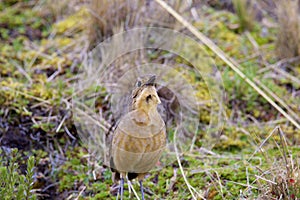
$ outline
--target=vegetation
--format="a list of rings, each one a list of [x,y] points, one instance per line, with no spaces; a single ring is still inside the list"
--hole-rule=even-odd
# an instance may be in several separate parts
[[[279,25],[278,37],[276,43],[277,54],[279,58],[283,59],[286,58],[290,58],[295,57],[300,55],[300,21],[299,6],[299,2],[291,0],[289,0],[284,3],[281,1],[276,1],[278,21]]]
[[[79,94],[75,90],[77,82],[84,70],[83,62],[87,57],[88,51],[112,35],[134,27],[149,26],[170,27],[190,34],[183,26],[154,1],[148,1],[131,4],[124,0],[106,1],[101,5],[91,7],[96,1],[90,4],[84,1],[56,1],[55,6],[52,1],[29,0],[25,1],[6,1],[0,1],[0,190],[0,195],[5,199],[114,199],[118,189],[116,184],[112,182],[110,169],[90,152],[88,145],[81,140],[72,107],[72,96]],[[144,183],[146,199],[192,199],[193,195],[199,199],[300,199],[300,167],[299,163],[300,143],[300,131],[238,75],[228,67],[225,62],[207,48],[207,52],[214,60],[222,77],[226,93],[223,104],[226,119],[219,142],[211,149],[202,149],[205,130],[201,127],[210,123],[210,110],[215,105],[210,103],[210,93],[203,78],[191,70],[187,73],[182,71],[184,78],[197,90],[196,97],[201,99],[199,119],[200,125],[191,149],[178,155],[179,164],[176,159],[148,175]],[[299,40],[299,20],[296,1],[289,0],[287,4],[276,1],[253,1],[233,0],[223,5],[217,1],[186,3],[179,1],[166,1],[172,6],[199,31],[208,37],[240,66],[240,70],[258,86],[299,124],[300,84]],[[168,64],[178,71],[183,68],[190,69],[191,64],[178,55],[156,49],[144,52],[136,51],[123,56],[112,63],[116,70],[113,78],[119,78],[126,66],[145,63]],[[88,103],[94,103],[99,121],[105,119],[104,127],[108,129],[113,122],[109,88],[95,84],[87,88],[98,95],[94,102],[90,100],[90,96],[84,98]],[[249,4],[257,9],[254,16],[250,16],[246,8]],[[190,54],[199,57],[204,56],[189,47]],[[138,184],[133,183],[133,189],[139,190]],[[125,197],[130,195],[126,185]],[[269,10],[279,10],[276,15]],[[174,135],[174,130],[170,130],[170,136]]]
[[[10,153],[10,158],[8,161],[7,156],[4,161],[2,157],[0,168],[0,180],[1,184],[0,191],[1,197],[6,200],[13,199],[22,199],[31,200],[36,199],[36,195],[34,194],[32,190],[34,182],[34,157],[32,156],[28,158],[27,163],[27,167],[25,175],[20,174],[19,169],[20,166],[17,162],[20,157],[18,153],[17,149],[13,149]],[[3,156],[4,152],[0,151]]]
[[[247,0],[233,0],[232,2],[234,6],[234,8],[238,17],[239,21],[240,29],[243,30],[251,30],[253,27],[254,16],[253,15],[253,5],[248,5]]]

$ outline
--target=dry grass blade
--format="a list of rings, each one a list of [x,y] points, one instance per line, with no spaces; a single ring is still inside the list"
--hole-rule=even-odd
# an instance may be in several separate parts
[[[223,191],[223,187],[222,182],[219,175],[217,171],[214,171],[217,177],[217,183],[219,184],[220,192],[224,200]]]
[[[288,73],[280,68],[280,65],[285,64],[283,63],[299,62],[300,58],[300,56],[299,56],[288,59],[284,59],[280,61],[277,63],[270,65],[266,67],[261,70],[258,71],[258,73],[262,73],[269,70],[270,69],[272,69],[279,74],[280,74],[285,77],[291,80],[295,83],[299,85],[300,85],[300,80],[299,78]]]
[[[267,137],[260,145],[250,157],[248,160],[248,161],[252,159],[252,158],[256,153],[260,151],[263,152],[262,147],[273,135],[275,132],[279,127],[278,125],[277,127],[275,127],[272,131]]]
[[[180,158],[179,157],[179,153],[177,148],[176,145],[177,141],[176,143],[177,128],[174,133],[174,139],[173,137],[175,145],[174,146],[175,151],[177,160],[179,165],[179,167],[185,182],[188,187],[189,191],[192,196],[194,200],[198,200],[197,199],[194,193],[195,192],[198,196],[199,198],[204,199],[205,199],[200,193],[196,191],[196,190],[193,186],[192,187],[188,181],[183,168],[181,164]]]
[[[291,115],[296,119],[299,121],[300,121],[300,117],[288,106],[285,102],[272,91],[260,81],[256,78],[254,78],[254,81],[259,85],[271,96],[285,108],[289,113]]]
[[[99,120],[94,118],[87,113],[80,109],[77,109],[78,112],[84,116],[89,120],[90,120],[100,128],[106,132],[108,132],[109,128],[110,127],[106,127],[105,124],[100,123]]]
[[[178,168],[174,168],[173,172],[173,176],[171,177],[170,182],[168,189],[168,192],[170,192],[175,188],[173,188],[176,182],[177,178],[177,172]]]
[[[254,176],[257,178],[255,181],[259,179],[263,180],[269,183],[276,185],[276,182],[269,180],[261,176],[257,175]]]
[[[141,200],[140,199],[136,191],[130,181],[128,183],[128,188],[130,192],[132,190],[137,200]]]
[[[264,68],[261,69],[257,72],[259,73],[263,73],[269,70],[273,69],[277,72],[280,73],[280,72],[276,70],[280,70],[278,68],[287,63],[291,63],[298,62],[300,61],[300,56],[296,56],[298,57],[288,58],[286,58],[279,61],[274,64],[269,65]]]
[[[22,66],[13,60],[11,61],[12,63],[18,70],[23,76],[24,74],[24,77],[28,80],[30,85],[33,83],[32,79],[28,73],[27,73],[25,69],[22,68]]]
[[[30,98],[43,103],[51,105],[49,104],[51,103],[47,100],[45,100],[43,99],[29,94],[21,91],[14,88],[6,87],[2,87],[1,90],[7,90],[18,93],[28,98]]]
[[[170,16],[166,13],[164,13],[160,7],[153,6],[154,2],[152,1],[140,1],[118,0],[91,0],[90,7],[89,5],[90,19],[88,24],[89,26],[89,30],[88,39],[90,43],[90,48],[94,47],[98,42],[101,42],[105,39],[113,35],[129,29],[131,28],[143,26],[155,26],[173,28],[175,27],[175,20]],[[173,5],[174,9],[179,11],[189,6],[186,2],[179,0],[169,0],[168,2]]]
[[[276,109],[282,114],[294,125],[299,129],[300,129],[300,124],[291,116],[285,111],[273,100],[256,84],[245,75],[240,69],[240,65],[234,60],[228,56],[213,42],[203,34],[196,28],[186,20],[173,9],[171,7],[161,0],[156,0],[157,4],[158,3],[167,11],[172,15],[190,31],[202,42],[209,48],[220,58],[246,82],[254,89],[264,98]]]
[[[86,186],[84,186],[81,191],[80,191],[78,195],[74,200],[78,200],[79,198],[85,190],[86,188]]]
[[[257,183],[261,192],[259,198],[260,199],[296,199],[300,194],[300,188],[299,181],[300,183],[299,174],[299,165],[294,166],[294,161],[291,154],[289,153],[287,141],[285,136],[280,126],[276,126],[268,136],[265,140],[263,140],[252,156],[258,152],[258,150],[263,154],[265,158],[268,163],[269,169],[265,171],[259,170],[263,173],[259,175],[255,174],[256,179],[252,183],[258,182]],[[271,155],[266,153],[262,148],[266,143],[269,140],[274,136],[274,133],[278,133],[280,140],[280,144],[277,144],[276,140],[274,140],[276,147],[280,154],[280,157],[270,157]],[[274,150],[272,146],[271,149]]]

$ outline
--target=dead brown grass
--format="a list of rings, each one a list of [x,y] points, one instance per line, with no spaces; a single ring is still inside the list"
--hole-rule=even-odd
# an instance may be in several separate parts
[[[264,155],[270,167],[267,171],[262,172],[262,173],[258,180],[259,188],[261,190],[260,195],[260,199],[283,199],[290,200],[299,199],[300,195],[300,170],[298,161],[299,157],[295,157],[290,153],[287,140],[285,135],[281,128],[277,126],[268,137],[273,139],[274,133],[278,133],[280,139],[279,143],[275,142],[275,143],[281,154],[281,157],[277,157],[276,159],[270,155],[264,153]],[[263,152],[263,148],[262,147],[267,139],[260,145],[259,149]]]
[[[89,40],[91,44],[95,42],[99,42],[110,36],[114,33],[119,32],[124,28],[132,27],[136,23],[134,19],[135,19],[142,5],[142,2],[136,1],[129,2],[125,0],[106,0],[102,1],[96,0],[92,0],[90,6],[91,20],[89,26]]]
[[[278,36],[276,43],[276,51],[278,58],[282,59],[284,58],[288,58],[295,57],[300,55],[300,22],[299,5],[299,1],[295,0],[287,0],[283,1],[279,0],[276,0],[275,2],[277,9],[277,14],[279,27]]]
[[[113,35],[114,34],[136,27],[155,26],[157,27],[174,28],[176,20],[172,16],[166,12],[154,1],[122,0],[91,0],[89,7],[90,8],[91,18],[89,26],[89,36],[90,46],[93,47],[100,42]],[[187,6],[187,2],[180,0],[168,0],[167,2],[174,8],[178,11],[184,11]]]

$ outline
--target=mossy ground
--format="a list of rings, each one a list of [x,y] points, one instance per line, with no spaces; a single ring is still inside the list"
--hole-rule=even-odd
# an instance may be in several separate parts
[[[116,199],[111,193],[112,182],[110,170],[102,166],[101,162],[95,162],[90,156],[85,146],[81,143],[72,120],[71,101],[76,77],[81,71],[81,49],[86,46],[85,29],[89,19],[87,9],[83,6],[76,9],[70,14],[58,20],[50,13],[44,11],[45,7],[36,7],[36,1],[0,1],[0,8],[0,138],[2,166],[9,157],[9,148],[18,148],[21,155],[20,164],[20,173],[25,173],[23,165],[30,154],[36,157],[35,181],[34,188],[40,199],[107,199]],[[295,128],[246,83],[218,58],[208,51],[215,58],[216,64],[221,72],[227,96],[224,103],[227,117],[220,142],[207,154],[200,153],[201,133],[195,144],[194,150],[180,155],[181,163],[188,181],[199,193],[209,199],[220,199],[257,198],[267,183],[267,178],[273,179],[270,174],[266,176],[264,172],[273,168],[274,161],[284,168],[280,136],[277,132],[264,144],[264,153],[256,150],[262,142],[276,126],[280,125],[287,139],[289,151],[295,160],[299,159],[300,131]],[[259,54],[249,39],[249,35],[237,30],[238,18],[235,14],[225,11],[215,10],[209,7],[199,8],[203,20],[193,23],[197,28],[208,36],[223,50],[242,65],[242,70],[248,77],[260,80],[290,106],[299,115],[299,95],[292,99],[292,93],[300,90],[300,85],[270,70],[259,72],[266,67],[261,60],[271,64],[275,62],[274,43],[276,36],[276,29],[263,26],[260,22],[255,22],[253,30],[249,34],[260,47],[261,54]],[[181,172],[178,163],[175,161],[158,171],[153,171],[146,179],[144,183],[147,199],[188,199],[192,198]],[[203,82],[197,82],[200,97],[207,99],[208,94]],[[199,119],[203,123],[209,123],[208,111],[204,109]],[[299,78],[300,66],[296,64],[288,73]],[[294,195],[300,195],[299,188],[294,187]],[[99,99],[99,105],[104,106],[103,99]],[[197,81],[196,77],[190,81]],[[124,196],[128,196],[127,189]],[[138,190],[137,183],[134,188]]]

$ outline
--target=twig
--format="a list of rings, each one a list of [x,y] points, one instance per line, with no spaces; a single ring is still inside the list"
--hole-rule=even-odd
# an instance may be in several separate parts
[[[22,66],[15,61],[13,60],[10,61],[17,67],[17,68],[20,73],[25,76],[28,81],[29,81],[30,85],[33,83],[33,82],[30,76],[22,67]]]
[[[279,61],[274,64],[269,65],[262,69],[257,72],[259,73],[263,73],[267,71],[272,69],[276,69],[282,65],[286,63],[291,63],[300,61],[300,56],[292,58],[286,58]]]
[[[3,90],[7,89],[8,90],[18,93],[22,95],[38,101],[49,104],[51,103],[47,100],[45,100],[41,98],[31,95],[16,89],[7,87],[4,87],[0,89],[0,91]]]
[[[239,185],[249,188],[249,187],[255,189],[259,189],[257,187],[249,185],[249,186],[246,184],[234,181],[226,180],[226,182],[229,182]]]
[[[58,126],[55,132],[58,133],[60,130],[67,117],[67,115],[65,115]]]
[[[218,182],[220,187],[220,191],[223,198],[224,198],[223,193],[223,186],[221,182],[220,177],[217,171],[214,171],[217,176]]]
[[[70,137],[74,140],[76,140],[76,139],[71,133],[65,125],[64,124],[64,129],[69,136]]]
[[[206,172],[207,176],[209,176],[209,178],[210,178],[213,185],[218,192],[219,193],[222,195],[222,199],[224,199],[223,193],[221,188],[221,191],[217,186],[216,182],[217,182],[216,178],[214,178],[214,177],[210,172]]]
[[[245,58],[238,60],[237,59],[237,63],[243,63],[253,59],[259,56],[260,54],[257,52],[256,52],[253,54],[245,57]]]
[[[261,176],[257,175],[254,176],[258,179],[255,180],[260,179],[261,179],[272,184],[276,185],[277,183],[273,181],[267,179]]]
[[[78,195],[74,200],[78,200],[79,198],[86,188],[86,186],[84,186],[81,190],[79,194]]]
[[[261,52],[258,44],[252,36],[247,30],[245,33],[249,40],[253,46],[256,52],[260,57],[264,65],[267,66],[268,64],[266,60],[262,54]]]
[[[82,106],[83,109],[77,108],[77,106],[76,106],[72,108],[78,111],[82,114],[88,118],[86,119],[90,119],[94,122],[106,132],[108,132],[108,131],[111,126],[111,124],[107,122],[104,118],[101,118],[98,116],[96,116],[100,118],[100,119],[96,119],[88,114],[90,113],[94,113],[90,108],[83,103],[78,101],[76,101],[76,105],[78,105]]]
[[[286,167],[288,174],[289,174],[288,162],[287,155],[286,156],[287,152],[287,145],[288,147],[285,136],[283,132],[279,126],[278,129],[280,137],[281,143],[283,150],[283,156],[285,161]]]
[[[136,191],[130,181],[128,182],[129,184],[128,185],[132,190],[134,194],[137,199],[137,200],[141,200],[140,199]]]
[[[43,193],[48,190],[48,189],[57,185],[59,185],[59,182],[55,182],[55,183],[50,184],[41,190]]]
[[[249,181],[249,176],[248,167],[246,167],[246,175],[247,183],[247,187],[250,188],[251,187]]]
[[[174,168],[173,173],[174,171],[173,175],[174,174],[170,180],[169,189],[168,187],[168,192],[172,191],[174,186],[176,182],[177,176],[177,172],[178,168]]]
[[[279,68],[277,68],[273,67],[273,70],[282,75],[291,80],[295,83],[299,85],[300,85],[300,81],[297,77],[293,76],[290,74]]]

